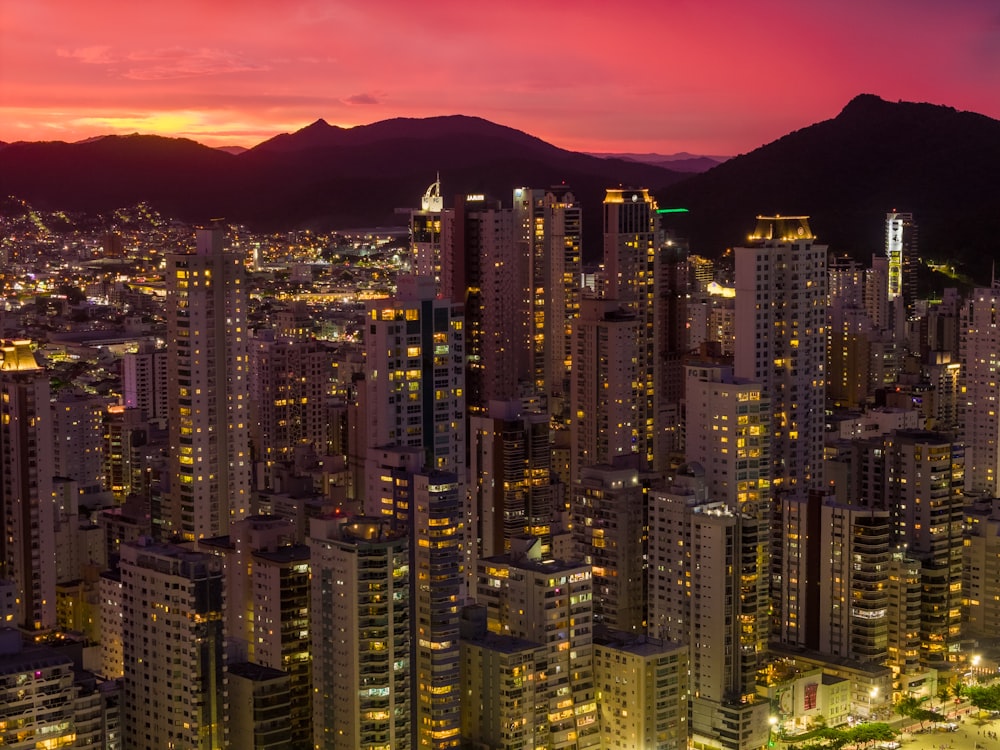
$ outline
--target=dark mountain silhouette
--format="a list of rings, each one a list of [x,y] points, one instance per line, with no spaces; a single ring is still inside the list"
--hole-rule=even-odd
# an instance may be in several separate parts
[[[564,150],[522,132],[473,117],[453,116],[422,119],[395,119],[349,129],[332,126],[321,119],[295,133],[279,135],[237,156],[186,140],[147,136],[109,137],[86,143],[17,143],[0,150],[0,195],[14,194],[41,209],[105,211],[144,200],[164,213],[193,222],[219,216],[260,229],[316,228],[325,229],[401,223],[396,207],[417,207],[424,191],[440,172],[446,207],[456,194],[475,192],[488,194],[509,204],[514,186],[544,187],[565,182],[588,207],[585,229],[594,252],[600,253],[601,212],[598,208],[608,185],[671,184],[681,175],[656,166],[594,157]]]
[[[730,157],[698,155],[683,152],[668,155],[653,153],[622,153],[592,152],[591,155],[603,158],[616,158],[660,166],[675,171],[690,173],[702,173],[716,166]]]
[[[396,207],[416,207],[425,188],[440,174],[446,207],[457,193],[486,193],[508,204],[514,186],[542,187],[566,182],[585,207],[585,255],[595,259],[601,253],[601,201],[607,186],[630,185],[651,187],[661,206],[687,207],[691,213],[670,216],[691,242],[692,251],[713,257],[744,239],[759,213],[809,214],[814,232],[837,253],[848,252],[863,260],[882,250],[884,214],[891,209],[913,212],[919,225],[921,251],[928,256],[971,262],[995,255],[1000,228],[1000,122],[980,115],[929,104],[887,102],[864,94],[851,101],[837,117],[793,132],[752,152],[731,159],[700,175],[682,175],[655,165],[569,152],[522,132],[473,117],[398,118],[345,130],[320,120],[294,133],[280,135],[237,155],[186,140],[147,136],[110,136],[79,143],[12,143],[0,146],[0,195],[17,195],[39,208],[104,212],[144,200],[168,215],[194,222],[221,215],[261,230],[303,227],[326,229],[402,223]]]
[[[883,252],[885,212],[895,209],[912,212],[918,225],[921,255],[967,261],[971,272],[990,271],[987,263],[980,270],[973,265],[978,258],[996,255],[1000,218],[1000,121],[947,107],[920,103],[891,103],[869,94],[853,99],[836,118],[795,131],[750,153],[733,158],[707,172],[656,190],[660,202],[690,208],[686,219],[692,250],[710,256],[739,243],[753,229],[755,214],[809,214],[813,231],[835,251],[868,260],[873,252]]]

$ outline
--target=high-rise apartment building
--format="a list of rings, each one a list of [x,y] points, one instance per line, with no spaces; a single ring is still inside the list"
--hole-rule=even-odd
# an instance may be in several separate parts
[[[965,636],[976,638],[989,638],[993,632],[1000,632],[1000,502],[982,501],[966,511],[966,540],[964,550],[963,587],[967,617]]]
[[[594,637],[594,678],[597,685],[601,732],[605,747],[642,748],[646,750],[683,750],[688,747],[688,685],[689,653],[685,644],[674,641],[660,641],[636,636],[626,637],[618,633]]]
[[[721,502],[710,501],[702,467],[689,464],[664,490],[651,492],[649,508],[650,550],[649,556],[650,630],[654,636],[686,643],[690,656],[691,732],[696,742],[727,748],[761,747],[767,736],[768,703],[756,699],[756,676],[765,650],[768,621],[761,550],[766,546],[761,521]]]
[[[613,465],[583,466],[572,490],[571,513],[575,558],[591,566],[592,574],[594,623],[607,629],[636,634],[646,631],[647,496],[657,477],[651,471],[639,471],[637,455],[617,459]]]
[[[126,408],[139,408],[146,419],[167,419],[169,414],[168,398],[169,388],[168,351],[166,347],[157,347],[155,343],[144,340],[135,351],[127,351],[122,357],[122,375],[123,403]]]
[[[432,278],[424,277],[404,277],[399,280],[396,299],[371,303],[368,308],[365,333],[366,347],[365,378],[361,404],[358,410],[357,428],[363,432],[365,448],[397,447],[421,448],[424,452],[422,465],[432,469],[450,471],[464,477],[466,456],[465,439],[465,359],[467,326],[459,306],[435,296]]]
[[[520,386],[528,377],[530,357],[527,326],[528,258],[516,250],[513,210],[502,208],[500,203],[481,194],[456,196],[454,208],[442,213],[442,293],[444,297],[464,305],[465,335],[466,401],[470,414],[485,411],[492,400],[507,400],[516,396]]]
[[[817,576],[820,590],[819,611],[812,614],[819,620],[819,644],[822,653],[863,663],[883,664],[888,654],[890,545],[891,523],[889,511],[841,504],[828,499],[821,507],[820,539],[813,541],[821,546],[819,558],[822,567]]]
[[[411,582],[407,535],[383,518],[313,518],[309,538],[312,566],[312,626],[314,747],[342,750],[377,750],[413,747],[412,706]]]
[[[564,185],[545,189],[515,188],[513,196],[513,209],[518,253],[526,258],[528,263],[528,277],[526,322],[530,353],[529,378],[535,392],[545,395],[550,413],[564,416],[569,394],[569,377],[573,360],[572,335],[580,307],[580,276],[582,269],[582,209],[570,189]]]
[[[56,554],[55,543],[56,507],[53,498],[54,436],[50,402],[49,375],[36,362],[29,340],[15,340],[0,343],[0,491],[3,531],[0,535],[0,579],[12,580],[15,587],[16,625],[27,630],[49,629],[56,626]]]
[[[645,461],[644,444],[641,436],[645,422],[638,393],[639,369],[637,352],[641,323],[637,316],[614,300],[600,299],[583,299],[581,305],[581,314],[575,334],[575,352],[571,394],[571,477],[578,477],[582,466],[611,463],[618,456],[638,455],[641,461]]]
[[[292,520],[275,516],[252,515],[233,523],[228,536],[202,539],[199,548],[223,557],[226,582],[226,634],[230,659],[285,672],[288,705],[284,718],[289,750],[311,750],[313,742],[311,659],[310,640],[310,550],[306,545],[293,543],[297,528]]]
[[[490,403],[488,414],[470,417],[470,507],[466,515],[467,536],[471,543],[465,564],[471,568],[470,575],[474,576],[476,559],[501,554],[509,550],[512,537],[527,534],[542,539],[544,556],[551,553],[552,534],[558,500],[564,491],[554,474],[548,414],[524,410],[520,401],[495,402]]]
[[[480,604],[463,607],[461,626],[462,739],[476,747],[487,747],[493,750],[526,750],[537,747],[535,739],[549,715],[538,712],[537,691],[542,682],[546,662],[544,645],[507,635],[502,635],[488,631],[485,607]]]
[[[803,492],[822,485],[823,438],[826,382],[827,246],[817,244],[806,217],[760,216],[749,247],[736,247],[736,335],[735,376],[757,381],[772,402],[772,480],[778,490]]]
[[[423,471],[412,475],[413,488],[408,523],[410,535],[413,638],[413,688],[415,747],[442,750],[459,747],[461,726],[460,683],[459,606],[463,598],[462,535],[463,497],[457,475],[447,472]]]
[[[922,591],[920,627],[922,665],[947,670],[959,657],[962,621],[963,514],[964,448],[941,434],[924,431],[896,431],[887,439],[884,447],[886,487],[884,503],[893,516],[894,542],[905,546],[908,554],[920,562]]]
[[[222,559],[174,545],[143,541],[122,545],[121,552],[124,725],[125,747],[146,750],[175,747],[208,750],[227,746],[226,707],[226,664],[223,615],[224,583]]]
[[[595,748],[602,747],[593,670],[593,641],[591,569],[587,564],[542,559],[535,553],[531,558],[520,547],[509,554],[479,561],[477,601],[487,607],[489,631],[544,645],[546,666],[543,678],[535,685],[536,713],[548,719],[538,723],[533,747],[543,747],[553,750]]]
[[[660,241],[656,202],[646,189],[607,189],[604,203],[604,262],[605,284],[603,295],[606,299],[616,301],[636,319],[637,327],[635,339],[635,391],[633,398],[635,413],[635,449],[646,466],[653,467],[656,454],[655,445],[658,404],[657,386],[663,364],[660,360],[657,332],[657,259]]]
[[[54,460],[53,475],[75,480],[78,484],[81,495],[89,496],[93,505],[101,504],[98,497],[104,488],[103,451],[104,436],[103,419],[108,399],[73,389],[63,389],[56,396],[52,404],[53,429],[57,438],[54,442]],[[83,497],[84,504],[88,501],[88,497]]]
[[[159,521],[161,535],[177,534],[185,540],[227,534],[230,522],[245,517],[250,508],[251,475],[248,364],[247,295],[243,260],[225,247],[222,227],[197,229],[195,251],[168,255],[166,273],[169,392],[170,466],[170,486]]]
[[[74,713],[74,698],[75,692],[73,663],[69,656],[53,648],[41,646],[23,646],[21,632],[12,628],[0,629],[0,748],[66,748],[77,747],[77,728]]]
[[[228,668],[229,716],[229,736],[230,746],[255,750],[287,750],[289,746],[288,730],[289,696],[289,676],[285,672],[249,662],[230,663]]]
[[[767,518],[771,507],[771,430],[772,414],[771,401],[758,381],[734,378],[731,366],[693,360],[686,363],[685,408],[685,455],[689,463],[695,462],[704,468],[709,495],[713,500],[726,502],[733,508],[763,520]]]
[[[331,431],[336,427],[330,416],[334,353],[326,342],[311,340],[298,340],[277,335],[273,330],[257,331],[250,340],[249,381],[251,433],[255,449],[255,458],[261,470],[257,480],[262,487],[273,488],[275,468],[280,464],[293,465],[297,451],[310,448],[320,455],[326,455],[333,438]]]
[[[1000,283],[994,283],[991,287],[975,288],[962,310],[960,337],[962,390],[959,409],[959,416],[966,457],[965,490],[971,494],[996,496],[1000,493],[1000,364]]]
[[[891,303],[901,296],[907,306],[912,306],[915,301],[916,278],[911,268],[916,257],[917,245],[917,227],[914,222],[912,213],[894,211],[886,213],[885,254],[888,260],[888,298]]]

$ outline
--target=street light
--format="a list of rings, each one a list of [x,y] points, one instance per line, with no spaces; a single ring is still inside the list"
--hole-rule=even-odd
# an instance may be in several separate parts
[[[769,731],[768,747],[773,747],[774,745],[773,733],[777,724],[779,720],[777,716],[771,715],[768,717]]]
[[[870,722],[872,716],[872,708],[873,700],[878,696],[879,690],[878,686],[873,686],[869,692],[869,706],[868,717]]]

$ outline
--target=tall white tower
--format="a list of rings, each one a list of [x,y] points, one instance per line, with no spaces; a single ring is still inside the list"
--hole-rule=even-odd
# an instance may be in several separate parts
[[[223,228],[216,226],[196,230],[196,251],[168,255],[166,276],[167,296],[168,370],[171,376],[168,398],[170,421],[170,490],[160,517],[163,535],[176,534],[187,540],[228,534],[230,521],[242,519],[249,512],[251,483],[249,432],[247,293],[242,258],[225,248]]]
[[[888,260],[888,298],[890,302],[902,296],[907,304],[912,304],[913,299],[906,299],[906,280],[904,276],[904,271],[908,262],[912,260],[911,255],[915,250],[916,227],[911,213],[891,211],[886,214],[886,256]]]

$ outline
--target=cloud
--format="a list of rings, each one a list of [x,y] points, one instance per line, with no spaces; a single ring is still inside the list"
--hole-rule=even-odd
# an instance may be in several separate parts
[[[374,105],[382,103],[377,97],[369,93],[359,93],[340,100],[344,105]]]
[[[123,74],[125,78],[141,81],[146,81],[191,78],[247,72],[259,72],[269,70],[267,65],[255,63],[227,51],[208,48],[193,50],[182,48],[165,48],[151,51],[134,52],[128,55],[127,60],[134,64]]]
[[[96,45],[69,50],[67,49],[58,49],[56,54],[60,57],[74,59],[86,64],[110,64],[116,62],[115,58],[111,54],[110,47],[101,45]]]

